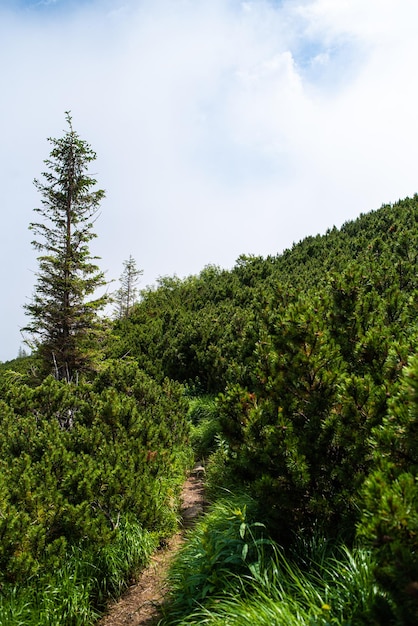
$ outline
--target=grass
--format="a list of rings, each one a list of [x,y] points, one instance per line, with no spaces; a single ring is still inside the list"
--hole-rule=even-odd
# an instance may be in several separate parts
[[[191,425],[191,444],[196,458],[203,460],[207,458],[217,447],[217,436],[220,430],[218,412],[215,397],[207,395],[205,396],[195,397],[190,400],[189,414],[188,415]]]
[[[308,543],[304,538],[297,539],[294,551],[286,553],[276,544],[263,537],[263,526],[254,522],[255,506],[248,499],[240,503],[239,499],[232,502],[218,502],[190,535],[189,539],[171,569],[172,598],[166,607],[160,626],[180,626],[204,624],[211,626],[370,626],[378,624],[394,625],[394,614],[389,600],[374,579],[374,564],[371,553],[365,550],[353,550],[318,539]]]
[[[170,572],[170,585],[173,590],[172,599],[167,616],[167,624],[175,624],[185,616],[227,587],[230,592],[240,592],[241,576],[248,574],[250,567],[257,563],[260,567],[264,557],[264,545],[266,541],[263,536],[264,526],[254,521],[254,502],[248,498],[236,498],[231,495],[228,500],[218,501],[206,515],[197,524],[194,530],[189,534],[187,542],[176,558]]]
[[[341,543],[327,541],[317,530],[296,538],[292,547],[285,550],[266,537],[266,529],[256,521],[260,516],[259,505],[246,495],[232,495],[237,489],[236,479],[227,468],[228,446],[221,438],[215,402],[210,398],[195,398],[190,408],[194,451],[206,461],[206,494],[215,504],[189,535],[187,542],[172,565],[170,579],[172,591],[159,626],[298,626],[403,626],[396,619],[396,608],[375,579],[375,564],[372,552],[366,549],[349,549]]]
[[[72,548],[63,566],[47,576],[32,577],[24,587],[7,586],[1,590],[0,601],[0,623],[10,626],[88,626],[96,622],[109,597],[117,598],[128,584],[131,576],[145,565],[158,543],[156,536],[144,530],[135,522],[126,518],[121,525],[115,541],[103,548],[96,550],[90,546],[84,549],[77,547]]]

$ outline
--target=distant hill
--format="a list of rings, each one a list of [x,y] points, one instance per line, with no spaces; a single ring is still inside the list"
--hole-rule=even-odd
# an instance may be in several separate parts
[[[215,266],[208,266],[198,275],[184,279],[162,278],[155,288],[146,289],[129,318],[116,323],[114,337],[109,347],[109,354],[120,357],[127,354],[139,360],[142,367],[158,378],[169,376],[184,382],[193,380],[204,389],[221,392],[227,382],[234,379],[246,380],[235,375],[239,370],[242,375],[258,340],[263,306],[268,303],[283,307],[301,298],[329,300],[327,312],[337,306],[336,299],[345,299],[348,309],[340,302],[334,314],[342,325],[349,319],[359,302],[378,298],[381,308],[383,299],[387,301],[383,324],[396,334],[397,323],[404,336],[410,324],[415,327],[415,291],[418,286],[418,195],[386,206],[344,224],[341,229],[332,228],[324,235],[308,237],[278,256],[264,257],[241,256],[232,270],[228,271]]]

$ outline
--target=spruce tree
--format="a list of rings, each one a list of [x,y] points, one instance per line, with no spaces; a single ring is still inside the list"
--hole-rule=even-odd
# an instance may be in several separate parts
[[[32,244],[36,250],[40,251],[36,290],[30,303],[25,306],[26,312],[33,319],[23,331],[28,331],[40,357],[46,373],[54,373],[57,379],[71,380],[76,373],[90,370],[97,354],[97,339],[100,326],[98,312],[106,305],[107,296],[93,298],[96,290],[105,284],[104,274],[95,263],[98,257],[92,257],[89,248],[89,242],[96,237],[92,229],[99,209],[99,205],[105,194],[103,190],[94,190],[97,181],[88,175],[89,164],[96,159],[96,155],[88,143],[81,139],[73,129],[71,115],[66,111],[66,118],[69,128],[61,139],[49,138],[52,149],[49,159],[43,161],[47,167],[42,181],[35,179],[34,184],[42,196],[41,207],[33,209],[43,220],[30,224],[30,229],[37,235]]]
[[[116,303],[116,317],[120,319],[128,316],[131,308],[136,302],[138,291],[137,286],[139,278],[143,273],[143,270],[137,269],[136,262],[134,258],[130,255],[129,259],[124,262],[124,269],[120,277],[120,288],[116,291],[114,299]]]

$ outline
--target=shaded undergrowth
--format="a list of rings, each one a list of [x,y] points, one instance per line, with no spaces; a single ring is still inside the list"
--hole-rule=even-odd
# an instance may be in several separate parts
[[[318,537],[307,541],[301,537],[296,540],[292,550],[286,551],[266,537],[264,525],[254,521],[257,514],[257,505],[246,496],[218,501],[190,534],[188,541],[173,564],[170,575],[172,595],[159,626],[173,626],[205,624],[212,626],[270,626],[274,625],[299,626],[346,626],[396,623],[391,602],[375,581],[373,557],[369,551],[362,549],[349,549]]]
[[[156,549],[158,542],[157,535],[143,530],[135,520],[124,519],[113,542],[99,549],[74,547],[69,551],[64,565],[50,573],[31,577],[25,585],[9,585],[2,588],[0,596],[0,623],[9,626],[58,626],[64,624],[74,626],[87,626],[96,622],[105,603],[110,598],[117,598],[127,586],[133,574],[146,564],[152,552]]]

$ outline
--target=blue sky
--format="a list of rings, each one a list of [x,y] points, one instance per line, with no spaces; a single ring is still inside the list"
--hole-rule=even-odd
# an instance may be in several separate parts
[[[81,6],[85,5],[92,4],[92,0],[3,0],[3,4],[7,6],[8,5],[13,8],[18,9],[27,9],[39,11],[39,10],[64,9],[76,9]]]
[[[37,265],[28,225],[40,200],[32,181],[41,174],[50,149],[46,137],[60,137],[65,130],[65,110],[72,110],[74,128],[98,153],[93,172],[107,194],[96,227],[98,237],[91,246],[110,280],[119,278],[124,262],[131,254],[144,271],[142,286],[154,284],[159,276],[196,274],[209,263],[230,269],[240,254],[277,254],[306,236],[318,233],[417,191],[416,152],[418,129],[416,76],[418,4],[405,0],[246,0],[58,0],[54,2],[3,0],[0,7],[0,57],[2,79],[0,160],[2,179],[1,282],[4,294],[0,335],[0,361],[14,358],[22,344],[20,330],[25,324],[23,305],[33,293]]]

